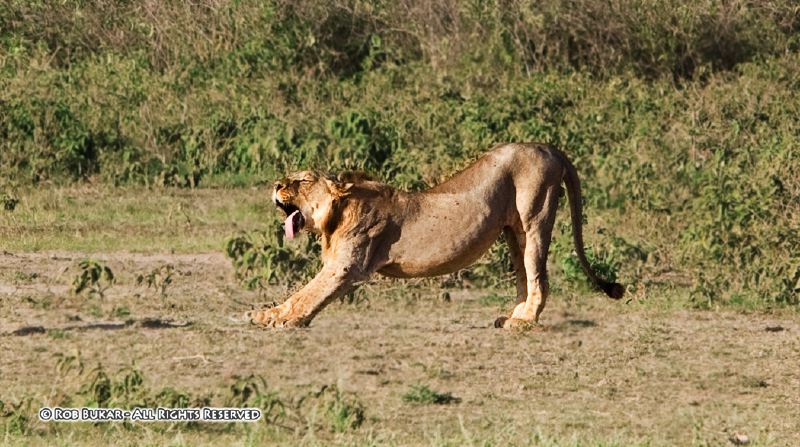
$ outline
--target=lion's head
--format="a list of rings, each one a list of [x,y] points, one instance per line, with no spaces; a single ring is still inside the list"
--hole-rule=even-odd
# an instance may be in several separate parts
[[[303,229],[316,233],[321,233],[336,201],[345,196],[351,184],[347,184],[313,171],[302,171],[290,174],[286,177],[274,183],[273,200],[275,204],[285,212],[284,230],[287,238],[291,239]]]

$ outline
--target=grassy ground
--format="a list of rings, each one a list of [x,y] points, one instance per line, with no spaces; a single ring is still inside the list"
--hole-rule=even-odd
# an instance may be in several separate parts
[[[257,188],[216,190],[212,189],[138,188],[115,188],[101,185],[85,186],[58,188],[33,188],[20,191],[21,200],[13,212],[0,213],[0,247],[12,251],[63,250],[85,252],[115,251],[150,252],[175,252],[180,253],[219,250],[227,238],[238,231],[244,231],[259,227],[260,220],[269,215],[264,207],[270,205],[264,198],[270,194]]]
[[[798,369],[800,319],[793,308],[692,310],[680,281],[664,280],[662,285],[634,291],[627,302],[611,302],[598,294],[572,289],[557,274],[542,331],[512,333],[492,328],[493,320],[510,309],[510,289],[444,288],[435,282],[378,281],[365,286],[364,301],[332,304],[305,330],[260,331],[237,320],[251,306],[284,298],[285,288],[243,291],[222,251],[224,240],[241,229],[260,228],[273,217],[258,190],[172,190],[87,188],[28,191],[15,212],[0,214],[0,299],[2,363],[0,369],[2,440],[3,444],[236,445],[282,444],[287,445],[726,445],[735,434],[748,436],[751,445],[798,445],[800,426],[794,413],[800,402]],[[41,405],[129,407],[141,403],[166,406],[207,404],[264,407],[269,421],[232,425],[43,423],[35,415]],[[80,259],[95,258],[112,269],[117,281],[100,296],[75,296],[71,291]],[[156,272],[151,285],[137,279]],[[24,327],[30,328],[26,335],[10,335]]]

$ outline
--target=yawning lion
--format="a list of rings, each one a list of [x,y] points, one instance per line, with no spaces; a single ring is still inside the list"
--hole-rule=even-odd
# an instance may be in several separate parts
[[[313,280],[279,306],[248,312],[247,316],[253,324],[272,327],[306,326],[330,300],[347,292],[355,282],[367,279],[372,273],[401,278],[442,275],[467,267],[481,256],[504,231],[516,273],[517,304],[510,316],[498,318],[494,325],[507,328],[538,322],[548,294],[546,263],[562,180],[566,183],[571,212],[575,248],[582,268],[594,284],[611,298],[620,299],[624,290],[620,284],[604,281],[596,276],[585,257],[583,240],[580,184],[575,168],[562,152],[548,145],[527,143],[497,145],[467,168],[447,181],[426,191],[412,193],[401,191],[359,175],[346,175],[335,178],[308,171],[291,174],[274,185],[273,201],[286,213],[284,228],[288,239],[303,229],[321,235],[323,267]]]

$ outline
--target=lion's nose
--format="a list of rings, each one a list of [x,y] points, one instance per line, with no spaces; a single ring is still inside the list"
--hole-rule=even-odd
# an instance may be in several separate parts
[[[274,187],[275,191],[279,191],[285,187],[285,185],[280,182],[276,181],[274,184]]]

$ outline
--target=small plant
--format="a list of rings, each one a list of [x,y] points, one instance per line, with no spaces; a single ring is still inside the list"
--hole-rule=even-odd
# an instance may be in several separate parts
[[[85,395],[87,399],[86,406],[104,407],[109,402],[112,396],[112,383],[110,378],[101,365],[99,364],[90,372],[91,376],[90,381],[81,387],[79,394]]]
[[[64,330],[60,329],[52,329],[47,331],[47,333],[50,338],[56,340],[58,339],[62,339],[66,337],[66,333]]]
[[[403,401],[413,403],[431,405],[429,404],[443,405],[461,402],[460,398],[454,396],[450,393],[442,393],[432,390],[426,385],[413,385],[402,397]]]
[[[363,423],[365,411],[363,405],[354,395],[350,395],[343,393],[335,386],[324,387],[324,391],[328,393],[329,395],[324,405],[326,415],[332,431],[337,432],[344,432],[357,429]]]
[[[29,415],[31,411],[31,398],[28,398],[14,404],[10,404],[0,400],[0,421],[4,432],[11,435],[24,435],[28,434],[30,430],[29,423]]]
[[[73,280],[73,292],[77,295],[87,292],[89,297],[96,296],[103,298],[105,291],[115,282],[115,278],[111,269],[106,265],[97,260],[85,259],[78,264],[81,271]]]
[[[77,375],[82,375],[84,371],[84,364],[79,350],[75,355],[69,355],[61,353],[57,353],[54,355],[57,359],[56,365],[56,369],[61,377],[65,377],[74,371]]]
[[[125,306],[120,306],[118,307],[114,307],[111,312],[112,317],[119,318],[125,318],[130,316],[131,315],[131,311]]]
[[[269,391],[266,380],[260,376],[251,375],[243,378],[237,378],[236,382],[230,387],[230,394],[227,399],[226,405],[233,407],[256,407],[262,410],[262,416],[264,420],[270,423],[274,423],[281,419],[285,416],[285,408],[283,402],[274,391]]]
[[[165,299],[167,287],[172,283],[175,270],[174,266],[170,264],[164,264],[154,269],[146,274],[139,274],[136,278],[136,285],[139,286],[146,284],[147,288],[151,288],[159,292],[161,297]]]
[[[96,304],[93,304],[89,309],[89,314],[94,317],[96,318],[100,318],[103,316],[103,312],[101,308],[101,307]]]
[[[125,367],[116,372],[112,378],[99,363],[89,374],[89,381],[82,386],[78,393],[84,396],[86,406],[93,407],[120,407],[127,408],[148,406],[150,402],[149,391],[144,384],[144,377],[141,371],[134,366]]]
[[[190,397],[187,393],[168,387],[161,390],[155,397],[156,404],[164,407],[177,408],[187,408],[190,403]]]
[[[211,399],[207,396],[193,396],[189,393],[168,387],[157,390],[146,388],[144,374],[134,365],[127,366],[117,371],[113,376],[106,373],[100,364],[89,374],[89,382],[84,385],[79,392],[87,398],[86,405],[91,406],[107,406],[124,408],[143,407],[200,407],[210,405]]]
[[[15,281],[25,283],[31,283],[35,281],[40,275],[35,272],[30,273],[18,271],[14,275]]]
[[[11,195],[7,193],[2,193],[0,196],[0,203],[2,203],[3,209],[7,211],[14,211],[16,207],[19,203],[19,199],[15,196]]]
[[[323,418],[322,428],[337,433],[341,433],[357,429],[362,425],[365,419],[365,408],[355,395],[343,392],[335,385],[325,385],[318,391],[309,394],[300,399],[298,406],[307,419],[308,415],[321,414]],[[308,425],[314,425],[312,420]]]

